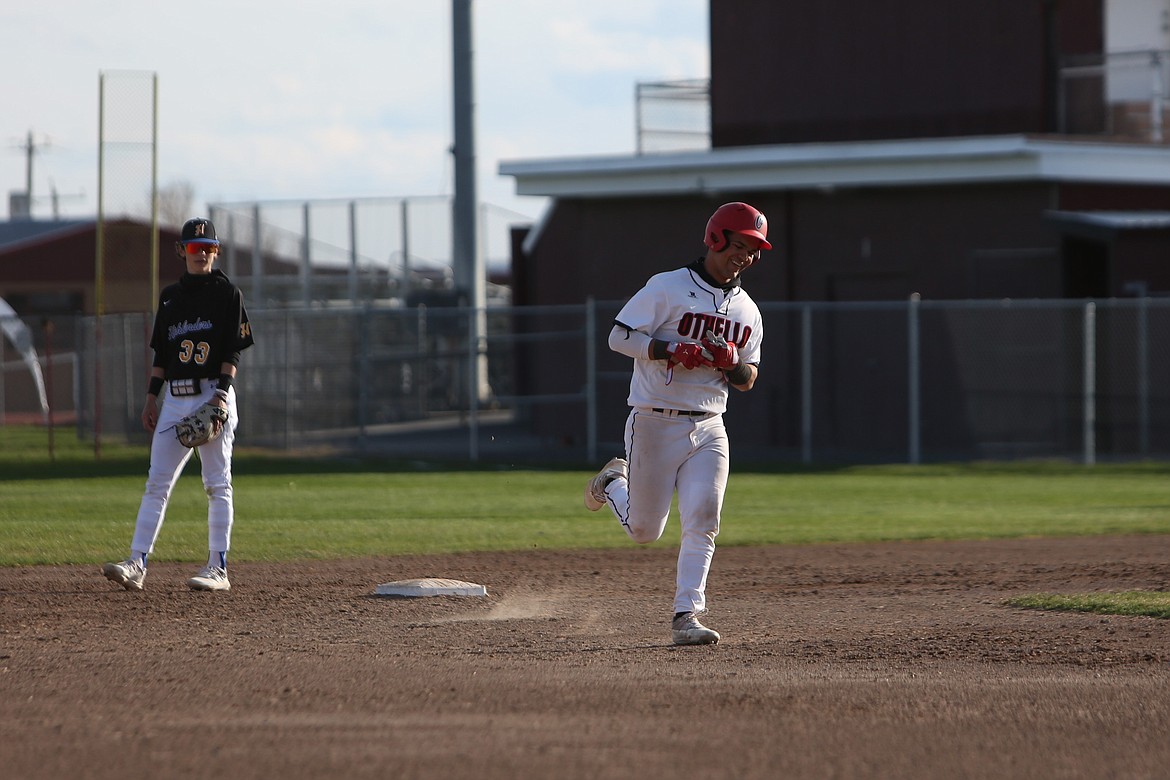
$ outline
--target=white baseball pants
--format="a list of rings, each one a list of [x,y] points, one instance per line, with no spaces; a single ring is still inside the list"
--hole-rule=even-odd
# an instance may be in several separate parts
[[[629,464],[629,477],[612,480],[606,490],[609,506],[632,540],[644,544],[658,540],[664,533],[674,495],[677,490],[681,530],[680,550],[677,561],[674,612],[700,612],[706,607],[705,590],[720,524],[721,512],[729,471],[729,446],[722,415],[714,414],[703,417],[684,417],[643,409],[632,409],[627,419],[625,433],[626,458]]]
[[[162,396],[158,424],[152,437],[150,466],[145,490],[137,516],[132,548],[135,553],[152,553],[164,520],[168,502],[177,481],[194,450],[183,446],[176,438],[174,427],[179,420],[213,398],[215,384],[204,380],[201,394],[195,396],[171,397],[169,383]],[[228,552],[234,516],[231,465],[235,433],[238,423],[235,389],[229,388],[227,407],[229,418],[221,435],[211,442],[197,448],[201,466],[203,486],[208,497],[208,550],[216,552]]]

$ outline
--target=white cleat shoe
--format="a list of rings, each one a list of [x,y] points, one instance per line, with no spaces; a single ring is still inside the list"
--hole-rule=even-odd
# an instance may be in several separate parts
[[[628,477],[628,462],[622,458],[614,457],[588,482],[584,492],[584,505],[590,511],[598,511],[607,504],[607,498],[605,488],[614,479],[620,477]]]
[[[129,590],[140,591],[144,590],[144,581],[147,571],[140,561],[133,559],[129,559],[125,561],[108,563],[103,565],[102,571],[105,577]]]
[[[672,623],[672,638],[675,645],[682,645],[716,644],[721,638],[719,633],[702,625],[693,612],[687,612],[674,619]]]
[[[192,590],[203,591],[229,591],[231,586],[225,569],[209,565],[200,570],[196,576],[188,580],[188,585]]]

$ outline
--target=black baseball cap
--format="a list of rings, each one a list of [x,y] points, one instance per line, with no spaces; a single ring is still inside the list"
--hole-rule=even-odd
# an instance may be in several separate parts
[[[218,243],[214,226],[210,220],[202,218],[195,218],[189,220],[183,225],[181,233],[181,242],[201,241]]]

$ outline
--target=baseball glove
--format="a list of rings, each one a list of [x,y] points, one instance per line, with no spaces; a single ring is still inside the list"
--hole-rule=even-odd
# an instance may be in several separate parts
[[[719,336],[708,330],[701,341],[703,347],[710,355],[710,365],[724,371],[733,369],[740,361],[736,344],[727,342],[725,338]]]
[[[194,448],[214,440],[220,435],[228,420],[228,412],[226,408],[210,403],[205,403],[193,413],[182,418],[175,426],[175,430],[178,441],[185,447]]]

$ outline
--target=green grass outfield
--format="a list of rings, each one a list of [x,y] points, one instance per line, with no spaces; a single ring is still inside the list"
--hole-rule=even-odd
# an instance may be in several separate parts
[[[235,459],[234,561],[282,560],[468,551],[621,547],[630,543],[607,512],[589,513],[582,506],[582,489],[593,470],[453,466],[339,459],[304,460],[240,451]],[[1083,466],[1065,463],[979,464],[960,465],[874,466],[829,469],[734,469],[725,503],[721,545],[1170,533],[1170,463]],[[92,564],[126,555],[149,461],[146,448],[105,445],[99,457],[69,432],[56,431],[51,459],[44,430],[0,426],[0,565]],[[206,554],[206,500],[195,461],[189,463],[175,490],[153,560],[202,561]],[[677,522],[672,521],[659,545],[677,545]]]

